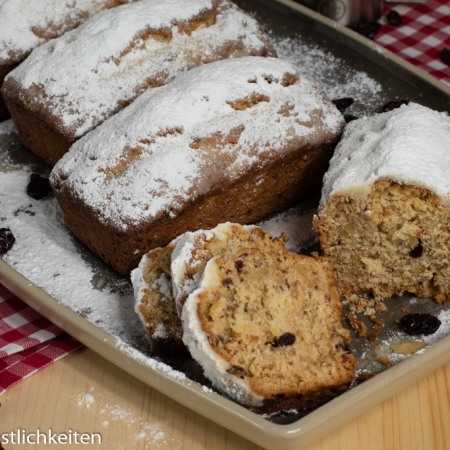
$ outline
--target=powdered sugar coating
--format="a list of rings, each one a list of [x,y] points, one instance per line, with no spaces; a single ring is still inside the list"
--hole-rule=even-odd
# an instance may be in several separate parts
[[[368,194],[374,181],[386,179],[428,189],[437,194],[444,205],[450,205],[450,117],[445,113],[441,113],[415,103],[410,103],[392,111],[353,121],[348,124],[331,160],[329,169],[325,176],[319,213],[324,213],[327,208],[327,203],[331,196],[340,194],[345,195],[363,196]]]
[[[51,182],[57,189],[77,198],[96,213],[101,221],[116,230],[130,231],[147,220],[153,220],[167,214],[173,217],[189,203],[221,188],[224,182],[233,182],[243,174],[256,170],[270,158],[303,147],[318,145],[334,138],[344,122],[342,116],[324,94],[306,80],[297,80],[294,84],[282,86],[286,76],[296,77],[296,70],[291,64],[274,58],[249,57],[221,61],[202,66],[181,75],[169,85],[146,91],[135,102],[75,143],[53,170]],[[264,98],[260,102],[244,109],[234,109],[233,102],[253,98]],[[210,138],[226,143],[214,145],[208,144]],[[235,135],[233,143],[227,140],[230,135]]]
[[[261,41],[262,31],[258,23],[227,0],[219,0],[217,16],[212,26],[203,26],[189,33],[179,31],[175,24],[184,23],[216,7],[216,0],[142,0],[97,14],[78,28],[36,49],[24,63],[9,75],[20,89],[18,94],[29,109],[55,123],[58,130],[74,139],[83,135],[120,109],[148,87],[170,81],[177,73],[188,70],[200,64],[222,59],[221,52],[227,53],[227,47],[231,48],[231,56],[260,54],[267,50],[266,42]],[[155,38],[142,36],[148,31],[155,34],[166,29],[173,34],[170,38]]]
[[[111,4],[111,0],[78,0],[74,1],[56,0],[0,0],[0,65],[13,63],[21,61],[25,56],[35,48],[48,40],[45,35],[49,33],[49,27],[53,33],[60,29],[60,34],[76,26],[90,16],[99,12]],[[123,4],[133,0],[122,0]]]
[[[230,363],[220,356],[212,347],[209,340],[209,336],[203,329],[198,314],[199,295],[207,288],[217,284],[217,273],[218,269],[216,261],[219,257],[213,257],[207,264],[199,288],[190,295],[183,307],[181,316],[183,327],[183,341],[188,348],[193,358],[201,365],[204,370],[205,375],[213,384],[216,388],[225,393],[238,402],[250,406],[257,407],[263,405],[263,398],[252,391],[246,379],[242,379],[229,373]]]

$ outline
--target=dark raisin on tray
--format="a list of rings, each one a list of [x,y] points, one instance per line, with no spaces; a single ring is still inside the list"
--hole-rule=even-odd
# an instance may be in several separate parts
[[[441,325],[441,321],[436,317],[428,313],[415,313],[413,314],[408,314],[402,317],[399,322],[399,325],[402,330],[409,335],[430,335],[436,332]]]
[[[354,103],[354,99],[350,97],[346,97],[342,98],[333,100],[332,101],[340,112],[342,113],[344,111],[350,106]]]
[[[272,346],[275,347],[290,346],[294,344],[297,337],[293,334],[288,332],[276,338],[272,341]]]
[[[403,22],[402,18],[399,13],[395,10],[391,10],[386,16],[389,25],[394,26],[400,26]]]
[[[27,186],[27,194],[31,197],[37,200],[43,199],[49,195],[52,191],[48,178],[42,177],[34,173],[30,175],[30,181]]]
[[[381,27],[381,24],[377,22],[360,22],[360,23],[349,25],[349,28],[358,33],[369,39],[373,39],[379,31]]]
[[[450,66],[450,49],[446,48],[443,48],[440,53],[440,58],[443,63],[449,66]]]
[[[348,114],[344,115],[344,117],[345,120],[347,124],[348,123],[354,120],[356,120],[359,118],[356,116],[351,114]]]
[[[400,107],[400,106],[409,104],[409,100],[407,99],[396,99],[387,103],[381,108],[381,112],[387,112]]]
[[[9,228],[1,228],[0,231],[0,255],[2,255],[6,253],[13,247],[15,240],[15,238],[13,234]]]

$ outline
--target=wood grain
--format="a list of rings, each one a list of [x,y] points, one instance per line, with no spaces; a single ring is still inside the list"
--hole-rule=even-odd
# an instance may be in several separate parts
[[[184,407],[134,378],[88,349],[83,348],[19,383],[0,397],[0,434],[20,428],[33,433],[39,428],[42,432],[67,433],[71,430],[81,433],[101,433],[102,444],[83,446],[94,449],[123,450],[127,449],[178,450],[259,450],[263,449]],[[306,450],[381,450],[433,450],[450,449],[450,362],[398,394],[307,447]],[[81,447],[75,444],[35,445],[27,444],[21,445],[6,444],[4,450],[63,448],[68,449]]]

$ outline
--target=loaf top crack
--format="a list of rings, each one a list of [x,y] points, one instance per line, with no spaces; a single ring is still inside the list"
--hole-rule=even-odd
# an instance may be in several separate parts
[[[51,176],[51,183],[58,192],[81,201],[98,216],[100,221],[120,231],[130,231],[145,220],[158,218],[165,214],[171,216],[204,196],[221,190],[224,184],[230,183],[270,162],[299,149],[314,149],[334,142],[342,129],[344,120],[331,101],[308,81],[299,79],[296,70],[291,64],[274,58],[250,57],[220,61],[202,66],[181,75],[169,85],[147,91],[128,107],[76,142],[55,167]]]

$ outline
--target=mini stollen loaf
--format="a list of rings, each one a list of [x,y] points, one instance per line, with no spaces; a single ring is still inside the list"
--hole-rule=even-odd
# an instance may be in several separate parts
[[[147,91],[128,107],[76,142],[54,168],[50,181],[69,228],[84,243],[118,271],[127,274],[137,266],[142,256],[153,248],[162,247],[183,232],[211,228],[222,222],[231,221],[239,223],[254,222],[270,213],[288,206],[320,189],[323,174],[344,125],[343,117],[328,98],[308,81],[300,79],[292,64],[273,58],[249,57],[221,61],[202,66],[181,75],[169,85]]]
[[[60,36],[66,32],[75,28],[96,13],[133,1],[134,0],[78,0],[74,1],[56,0],[0,0],[0,89],[7,74],[20,64],[31,52],[35,48],[50,40]],[[7,119],[10,115],[2,96],[0,94],[0,120]]]
[[[433,297],[438,303],[449,303],[450,296],[450,119],[446,113],[440,113],[415,103],[411,103],[393,111],[349,122],[326,173],[318,215],[314,220],[314,228],[318,234],[323,254],[332,264],[341,290],[346,295],[373,294],[378,308],[383,308],[382,299],[408,292],[421,297]]]
[[[2,89],[2,93],[20,134],[26,146],[49,164],[54,165],[76,140],[128,105],[145,90],[163,85],[171,81],[177,74],[201,65],[226,58],[251,55],[276,56],[275,51],[263,29],[256,21],[228,0],[140,0],[95,15],[78,28],[36,49],[25,62],[7,76]]]

